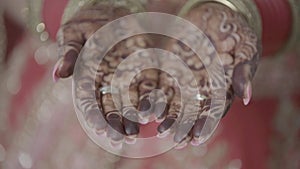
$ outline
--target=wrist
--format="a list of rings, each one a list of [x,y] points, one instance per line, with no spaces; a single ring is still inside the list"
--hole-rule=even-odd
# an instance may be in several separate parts
[[[239,0],[241,1],[233,0],[189,0],[182,9],[179,15],[183,16],[192,8],[200,4],[211,2],[219,3],[225,6],[230,8],[230,9],[243,15],[246,19],[250,28],[252,28],[256,33],[259,38],[262,42],[263,52],[263,56],[277,55],[287,51],[296,46],[298,40],[299,42],[300,33],[299,29],[300,21],[299,17],[300,15],[300,1],[292,0],[276,0],[272,1],[262,0]]]

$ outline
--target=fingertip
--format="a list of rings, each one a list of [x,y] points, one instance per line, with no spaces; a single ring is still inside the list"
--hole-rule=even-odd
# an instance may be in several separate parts
[[[170,130],[171,126],[175,123],[175,119],[173,118],[166,118],[158,127],[157,129],[159,133],[163,133],[169,130]]]
[[[139,123],[144,125],[148,124],[150,120],[149,119],[148,117],[144,117],[139,115],[139,120],[138,118]]]
[[[53,68],[52,75],[53,82],[56,83],[59,79],[60,77],[58,75],[58,70],[61,64],[63,58],[60,58],[56,63]]]
[[[123,145],[122,141],[117,141],[111,140],[110,143],[110,145],[113,149],[120,150],[122,149]]]
[[[52,79],[54,83],[58,82],[59,78],[56,74],[56,72],[57,71],[53,70],[52,77]]]
[[[165,138],[170,134],[170,130],[168,130],[162,133],[158,133],[156,136],[158,137],[156,138],[162,138],[160,139]]]
[[[176,145],[175,148],[176,150],[180,150],[184,148],[188,145],[188,141],[182,141],[182,142]]]
[[[244,105],[247,106],[250,102],[252,95],[252,86],[250,82],[249,82],[246,87],[245,89],[243,101]]]
[[[201,143],[199,140],[193,139],[192,140],[190,143],[191,145],[196,147],[200,145]]]
[[[201,133],[205,124],[207,118],[206,116],[202,116],[198,119],[197,119],[194,125],[193,130],[193,136],[196,137],[200,137],[201,135]]]
[[[125,138],[125,143],[131,145],[135,144],[137,140],[136,137],[137,136],[130,136]]]

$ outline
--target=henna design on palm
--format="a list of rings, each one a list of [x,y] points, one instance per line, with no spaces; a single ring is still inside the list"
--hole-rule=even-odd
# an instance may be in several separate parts
[[[132,142],[139,132],[139,121],[143,120],[142,115],[136,111],[144,111],[148,109],[150,92],[157,87],[158,75],[157,70],[150,69],[138,72],[136,76],[132,81],[129,89],[130,101],[122,97],[125,89],[118,89],[117,99],[113,99],[112,93],[102,93],[99,89],[111,85],[112,77],[115,75],[126,80],[123,76],[126,72],[134,72],[136,68],[148,63],[145,62],[152,62],[151,57],[143,62],[136,62],[136,65],[127,65],[120,68],[118,72],[115,72],[119,64],[131,54],[141,49],[148,48],[153,46],[152,40],[145,35],[138,35],[129,38],[118,43],[108,52],[99,65],[93,61],[87,61],[80,69],[85,71],[80,72],[84,78],[80,79],[76,79],[77,84],[76,97],[79,101],[81,107],[85,113],[84,116],[89,127],[93,129],[100,135],[104,133],[112,140],[112,144],[118,146],[126,139]],[[75,64],[79,53],[86,40],[99,28],[105,24],[113,20],[131,13],[127,9],[123,8],[104,5],[97,3],[81,9],[78,13],[62,26],[58,34],[58,40],[60,53],[60,57],[54,69],[54,78],[66,78],[73,74]],[[97,72],[94,86],[90,84],[94,78],[91,74],[92,70]],[[98,101],[96,105],[92,100],[95,93]],[[102,46],[96,42],[93,42],[92,45]],[[97,113],[99,109],[102,114]],[[118,28],[122,32],[122,27]],[[118,107],[122,107],[121,111]]]
[[[83,73],[85,78],[78,80],[78,88],[85,88],[84,92],[77,92],[77,98],[81,99],[81,106],[84,110],[87,124],[99,134],[104,133],[115,143],[121,143],[125,138],[135,138],[139,132],[139,123],[147,123],[152,112],[160,124],[157,129],[161,138],[171,132],[175,132],[174,141],[183,146],[190,141],[194,145],[198,145],[209,139],[217,124],[217,119],[226,114],[233,100],[235,95],[243,99],[245,104],[249,103],[251,96],[251,81],[256,70],[260,51],[258,38],[241,15],[219,4],[207,3],[192,9],[185,18],[203,30],[215,47],[207,46],[205,53],[205,60],[201,60],[186,46],[179,41],[174,39],[167,41],[165,48],[181,57],[195,76],[200,87],[199,92],[204,98],[197,100],[193,98],[189,100],[194,103],[198,111],[190,111],[194,108],[183,105],[179,96],[181,91],[176,87],[176,83],[181,81],[190,81],[191,88],[196,85],[179,71],[175,65],[170,65],[170,61],[159,56],[158,61],[161,67],[169,67],[175,71],[177,81],[167,73],[152,69],[137,73],[136,77],[132,80],[129,90],[130,100],[124,98],[122,89],[118,89],[117,100],[114,100],[112,94],[104,94],[98,89],[111,85],[111,80],[113,75],[121,77],[127,72],[135,71],[135,67],[154,62],[151,58],[143,63],[138,62],[134,65],[128,65],[122,68],[120,72],[114,72],[118,65],[131,54],[140,49],[153,47],[155,42],[146,35],[138,35],[124,40],[111,49],[104,58],[100,65],[92,61],[85,64]],[[78,54],[88,38],[99,28],[110,21],[129,14],[128,10],[124,8],[95,4],[82,9],[72,18],[62,26],[58,34],[58,40],[60,52],[60,58],[55,67],[53,74],[55,79],[68,77],[72,75],[74,67]],[[209,65],[218,59],[219,55],[225,72],[226,85],[216,81],[211,82],[204,65]],[[212,86],[226,86],[226,95],[225,111],[219,112],[222,103],[211,105]],[[156,95],[156,102],[154,108],[150,102],[150,92],[157,88],[161,89],[167,98],[165,100]],[[92,69],[98,72],[94,86],[88,83],[95,78],[89,73]],[[92,104],[91,97],[96,91],[97,104]],[[193,36],[193,34],[184,34],[181,36]],[[96,109],[100,109],[101,115],[97,113]],[[214,47],[218,53],[213,52]]]
[[[211,135],[217,124],[218,118],[224,116],[229,109],[235,95],[243,99],[245,106],[249,103],[251,96],[251,81],[255,73],[260,53],[259,46],[259,41],[256,35],[249,27],[243,17],[239,14],[222,5],[215,3],[207,3],[192,9],[184,18],[187,19],[204,31],[204,32],[211,41],[216,49],[223,65],[225,73],[225,78],[226,82],[225,87],[227,95],[225,105],[225,111],[221,112],[218,104],[211,105],[212,90],[211,86],[224,86],[216,81],[210,82],[208,74],[205,69],[204,65],[208,65],[218,58],[212,47],[207,46],[207,51],[204,52],[206,56],[204,60],[199,59],[192,50],[177,40],[170,40],[166,46],[166,49],[178,55],[187,64],[194,74],[199,86],[199,93],[206,98],[200,101],[194,105],[199,106],[199,111],[195,112],[183,111],[185,105],[180,105],[180,100],[177,96],[179,91],[174,90],[175,82],[173,78],[164,73],[160,73],[159,88],[162,88],[167,96],[169,90],[173,91],[166,104],[169,105],[164,111],[163,116],[157,116],[157,119],[165,119],[158,127],[159,136],[166,136],[172,129],[175,133],[174,142],[181,143],[178,148],[184,147],[189,140],[194,145],[198,145],[206,141]],[[160,63],[167,66],[169,60],[161,60]],[[193,36],[193,34],[182,34],[183,37]],[[183,80],[185,75],[179,75]],[[206,124],[205,131],[203,127]],[[183,112],[183,115],[178,115]],[[172,68],[176,69],[176,66]],[[205,42],[202,43],[209,44]]]

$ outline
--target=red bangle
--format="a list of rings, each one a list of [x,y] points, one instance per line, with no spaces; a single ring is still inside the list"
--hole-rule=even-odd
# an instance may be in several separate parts
[[[262,34],[263,56],[270,56],[275,54],[281,51],[285,46],[291,35],[292,29],[293,18],[292,14],[292,10],[288,0],[254,0],[261,15],[262,21],[262,27],[263,29]]]

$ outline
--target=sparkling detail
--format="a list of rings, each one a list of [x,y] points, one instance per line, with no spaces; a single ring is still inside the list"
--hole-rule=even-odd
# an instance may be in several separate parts
[[[28,169],[30,169],[32,166],[32,159],[30,155],[26,153],[22,152],[20,153],[18,158],[19,162],[23,168]]]
[[[44,31],[45,29],[45,24],[43,23],[39,23],[36,27],[36,31],[40,33]]]
[[[105,86],[99,89],[102,94],[117,94],[118,93],[118,89],[114,88],[110,86]]]
[[[207,99],[207,97],[203,95],[199,94],[197,94],[196,97],[197,100],[202,101],[206,99]]]
[[[43,42],[48,40],[49,38],[49,34],[47,32],[42,32],[44,33],[41,33],[40,38],[41,42],[42,40]]]

